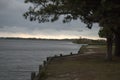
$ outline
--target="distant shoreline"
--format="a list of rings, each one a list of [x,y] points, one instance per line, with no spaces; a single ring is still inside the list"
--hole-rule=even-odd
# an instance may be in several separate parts
[[[96,45],[97,44],[102,45],[106,44],[106,41],[104,40],[96,40],[84,38],[76,39],[78,38],[71,39],[65,38],[67,39],[54,39],[40,38],[28,38],[14,37],[0,37],[0,40],[38,40],[51,41],[69,41],[76,44],[89,44]]]
[[[25,38],[13,37],[0,37],[0,40],[40,40],[53,41],[73,41],[77,39],[51,39],[39,38]]]

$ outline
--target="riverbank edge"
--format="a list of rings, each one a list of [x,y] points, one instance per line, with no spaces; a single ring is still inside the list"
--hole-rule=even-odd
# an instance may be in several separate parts
[[[89,45],[82,45],[79,49],[77,53],[75,54],[74,55],[71,51],[71,53],[67,55],[59,54],[61,55],[55,55],[51,57],[46,57],[46,60],[42,62],[44,63],[41,65],[39,65],[39,69],[38,73],[34,72],[31,72],[31,80],[44,80],[45,77],[46,79],[46,68],[48,64],[49,66],[49,64],[52,60],[56,58],[67,57],[81,54],[84,54],[84,51],[86,47],[87,46]]]

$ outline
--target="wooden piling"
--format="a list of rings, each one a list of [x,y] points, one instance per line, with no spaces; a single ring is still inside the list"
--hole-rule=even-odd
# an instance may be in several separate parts
[[[42,69],[42,65],[39,65],[39,73],[40,73]]]
[[[64,55],[60,54],[60,58],[61,57]]]
[[[45,61],[43,61],[43,65],[46,66],[47,62]]]
[[[51,57],[47,57],[46,60],[49,61],[49,58]]]
[[[31,80],[34,80],[35,76],[36,78],[36,73],[34,72],[32,72],[31,75]]]

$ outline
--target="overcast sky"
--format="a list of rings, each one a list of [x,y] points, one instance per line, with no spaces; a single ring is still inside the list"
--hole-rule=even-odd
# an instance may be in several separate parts
[[[59,39],[66,38],[77,38],[82,37],[96,39],[100,38],[98,36],[98,34],[99,28],[97,24],[94,25],[92,29],[89,29],[85,27],[86,25],[84,23],[80,22],[80,20],[69,22],[71,23],[67,23],[63,24],[62,22],[62,18],[59,18],[61,19],[53,23],[46,23],[30,22],[29,20],[25,20],[23,16],[22,16],[25,11],[27,11],[27,10],[29,6],[29,4],[25,4],[24,1],[25,0],[0,0],[0,37],[23,37],[28,38],[28,37],[45,38],[55,38]]]

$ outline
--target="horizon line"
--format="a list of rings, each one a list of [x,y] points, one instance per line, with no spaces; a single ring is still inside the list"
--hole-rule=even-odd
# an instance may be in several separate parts
[[[53,40],[62,40],[69,39],[67,40],[72,39],[80,39],[80,38],[61,38],[63,39],[55,38],[43,38],[31,37],[0,37],[0,39],[11,39],[9,38],[14,39],[37,39],[35,40],[40,39]],[[81,39],[86,39],[97,40],[106,40],[103,38],[97,39],[87,38],[83,38],[85,37],[81,38]]]

